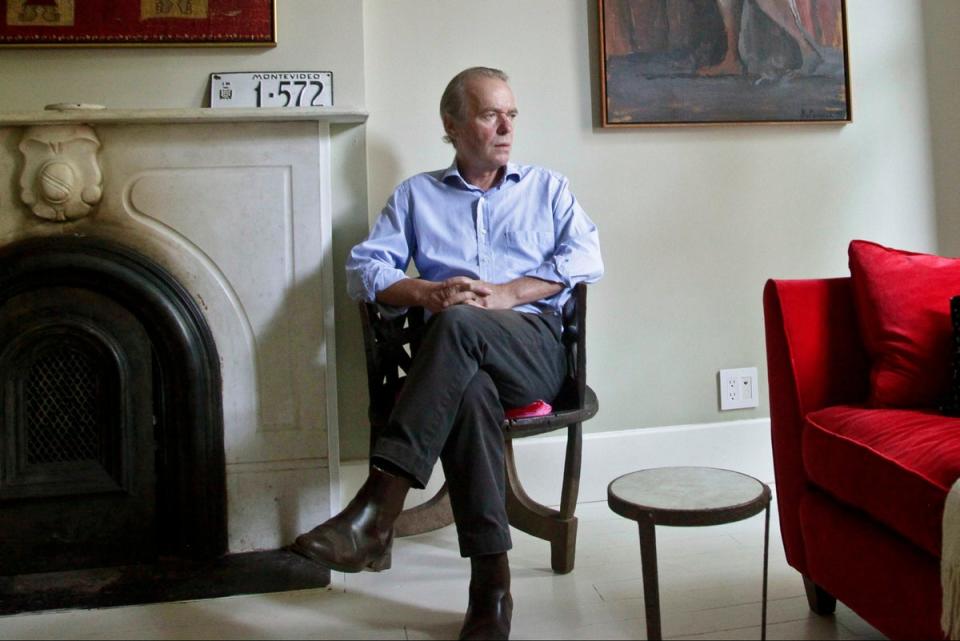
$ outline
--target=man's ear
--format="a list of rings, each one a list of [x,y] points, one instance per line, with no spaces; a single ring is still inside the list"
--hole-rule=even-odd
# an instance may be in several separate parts
[[[452,143],[456,141],[456,122],[451,116],[447,115],[443,115],[442,120],[444,128],[447,138],[449,138]]]

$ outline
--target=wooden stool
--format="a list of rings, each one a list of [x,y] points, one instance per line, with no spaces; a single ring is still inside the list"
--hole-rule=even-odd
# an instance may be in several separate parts
[[[733,471],[701,467],[664,467],[630,473],[613,480],[608,487],[608,505],[615,513],[638,522],[640,543],[648,640],[662,639],[661,632],[655,526],[661,525],[686,527],[716,525],[742,520],[766,510],[763,565],[762,619],[761,638],[766,639],[767,582],[771,491],[767,485],[752,477]]]

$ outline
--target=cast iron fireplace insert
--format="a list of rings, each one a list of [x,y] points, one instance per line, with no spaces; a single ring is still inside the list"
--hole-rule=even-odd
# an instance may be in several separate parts
[[[0,530],[0,575],[8,576],[156,562],[159,558],[208,559],[225,554],[227,542],[225,472],[220,368],[216,347],[206,321],[188,292],[162,267],[136,251],[108,241],[72,236],[26,239],[0,249]]]
[[[7,541],[0,553],[3,574],[73,569],[170,555],[202,558],[222,554],[226,549],[225,471],[220,373],[216,347],[205,319],[186,290],[163,268],[134,250],[101,240],[69,236],[19,241],[0,250],[0,347],[2,475],[0,479],[0,530]],[[98,526],[107,530],[107,539],[83,533]],[[36,524],[25,524],[25,513],[39,514]]]

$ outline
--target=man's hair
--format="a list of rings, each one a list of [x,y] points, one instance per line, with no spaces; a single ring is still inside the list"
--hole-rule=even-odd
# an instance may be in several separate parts
[[[466,83],[476,77],[490,78],[508,82],[509,78],[506,73],[498,69],[479,66],[463,70],[451,79],[442,95],[440,103],[440,110],[441,118],[448,116],[456,122],[462,122],[466,116]],[[443,138],[444,142],[452,143],[451,139],[446,134]]]

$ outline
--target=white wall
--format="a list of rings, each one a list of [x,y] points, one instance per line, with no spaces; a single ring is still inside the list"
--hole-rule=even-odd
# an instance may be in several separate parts
[[[601,398],[601,413],[586,425],[589,432],[758,418],[769,414],[765,394],[758,410],[718,413],[715,372],[722,367],[759,366],[765,389],[761,288],[766,277],[810,277],[846,274],[846,245],[852,237],[868,238],[914,250],[960,249],[956,171],[956,80],[957,0],[848,0],[848,13],[854,122],[846,126],[766,126],[609,130],[598,128],[598,47],[596,0],[365,0],[278,0],[279,44],[276,48],[0,50],[0,111],[35,110],[50,102],[83,101],[118,107],[194,107],[203,105],[211,71],[326,69],[334,71],[337,105],[365,106],[372,113],[367,127],[342,127],[334,131],[334,151],[347,161],[334,169],[335,263],[342,264],[349,247],[366,233],[364,214],[374,217],[396,183],[412,173],[444,166],[450,161],[437,114],[440,93],[451,75],[472,64],[497,65],[511,74],[520,109],[515,160],[548,165],[568,175],[578,197],[599,225],[609,275],[590,292],[590,379]],[[343,454],[360,458],[367,451],[366,402],[362,349],[355,307],[341,294],[337,301],[337,348]],[[922,6],[927,8],[927,31],[947,53],[932,58],[946,68],[931,86],[938,182],[934,191],[926,91]],[[943,212],[939,240],[934,209],[935,193]],[[342,270],[336,270],[337,285],[343,291]]]
[[[364,100],[362,29],[362,7],[353,0],[277,0],[278,45],[274,47],[206,47],[60,48],[0,49],[0,77],[3,83],[0,106],[4,111],[33,111],[55,102],[87,102],[117,108],[201,107],[207,105],[209,74],[219,71],[304,70],[330,70],[334,72],[335,100],[338,106],[363,106]]]
[[[847,274],[847,242],[861,237],[923,252],[938,248],[927,112],[921,3],[898,0],[849,0],[848,13],[854,123],[848,125],[756,126],[607,130],[598,128],[598,45],[596,3],[592,0],[489,0],[481,4],[467,0],[366,1],[364,16],[367,104],[371,114],[367,130],[370,215],[375,216],[396,183],[412,173],[447,166],[453,154],[441,141],[438,99],[448,79],[463,68],[479,64],[503,68],[511,77],[519,108],[514,160],[550,166],[568,175],[577,196],[599,226],[608,275],[590,292],[589,377],[600,398],[601,412],[585,428],[596,431],[756,418],[769,415],[765,392],[758,410],[718,412],[716,370],[727,367],[761,366],[761,388],[766,388],[761,291],[767,277],[814,277]]]
[[[955,0],[925,0],[924,5],[927,62],[935,188],[939,227],[939,252],[951,256],[960,256],[960,152],[960,120],[957,116],[960,111],[960,44],[960,3]]]

